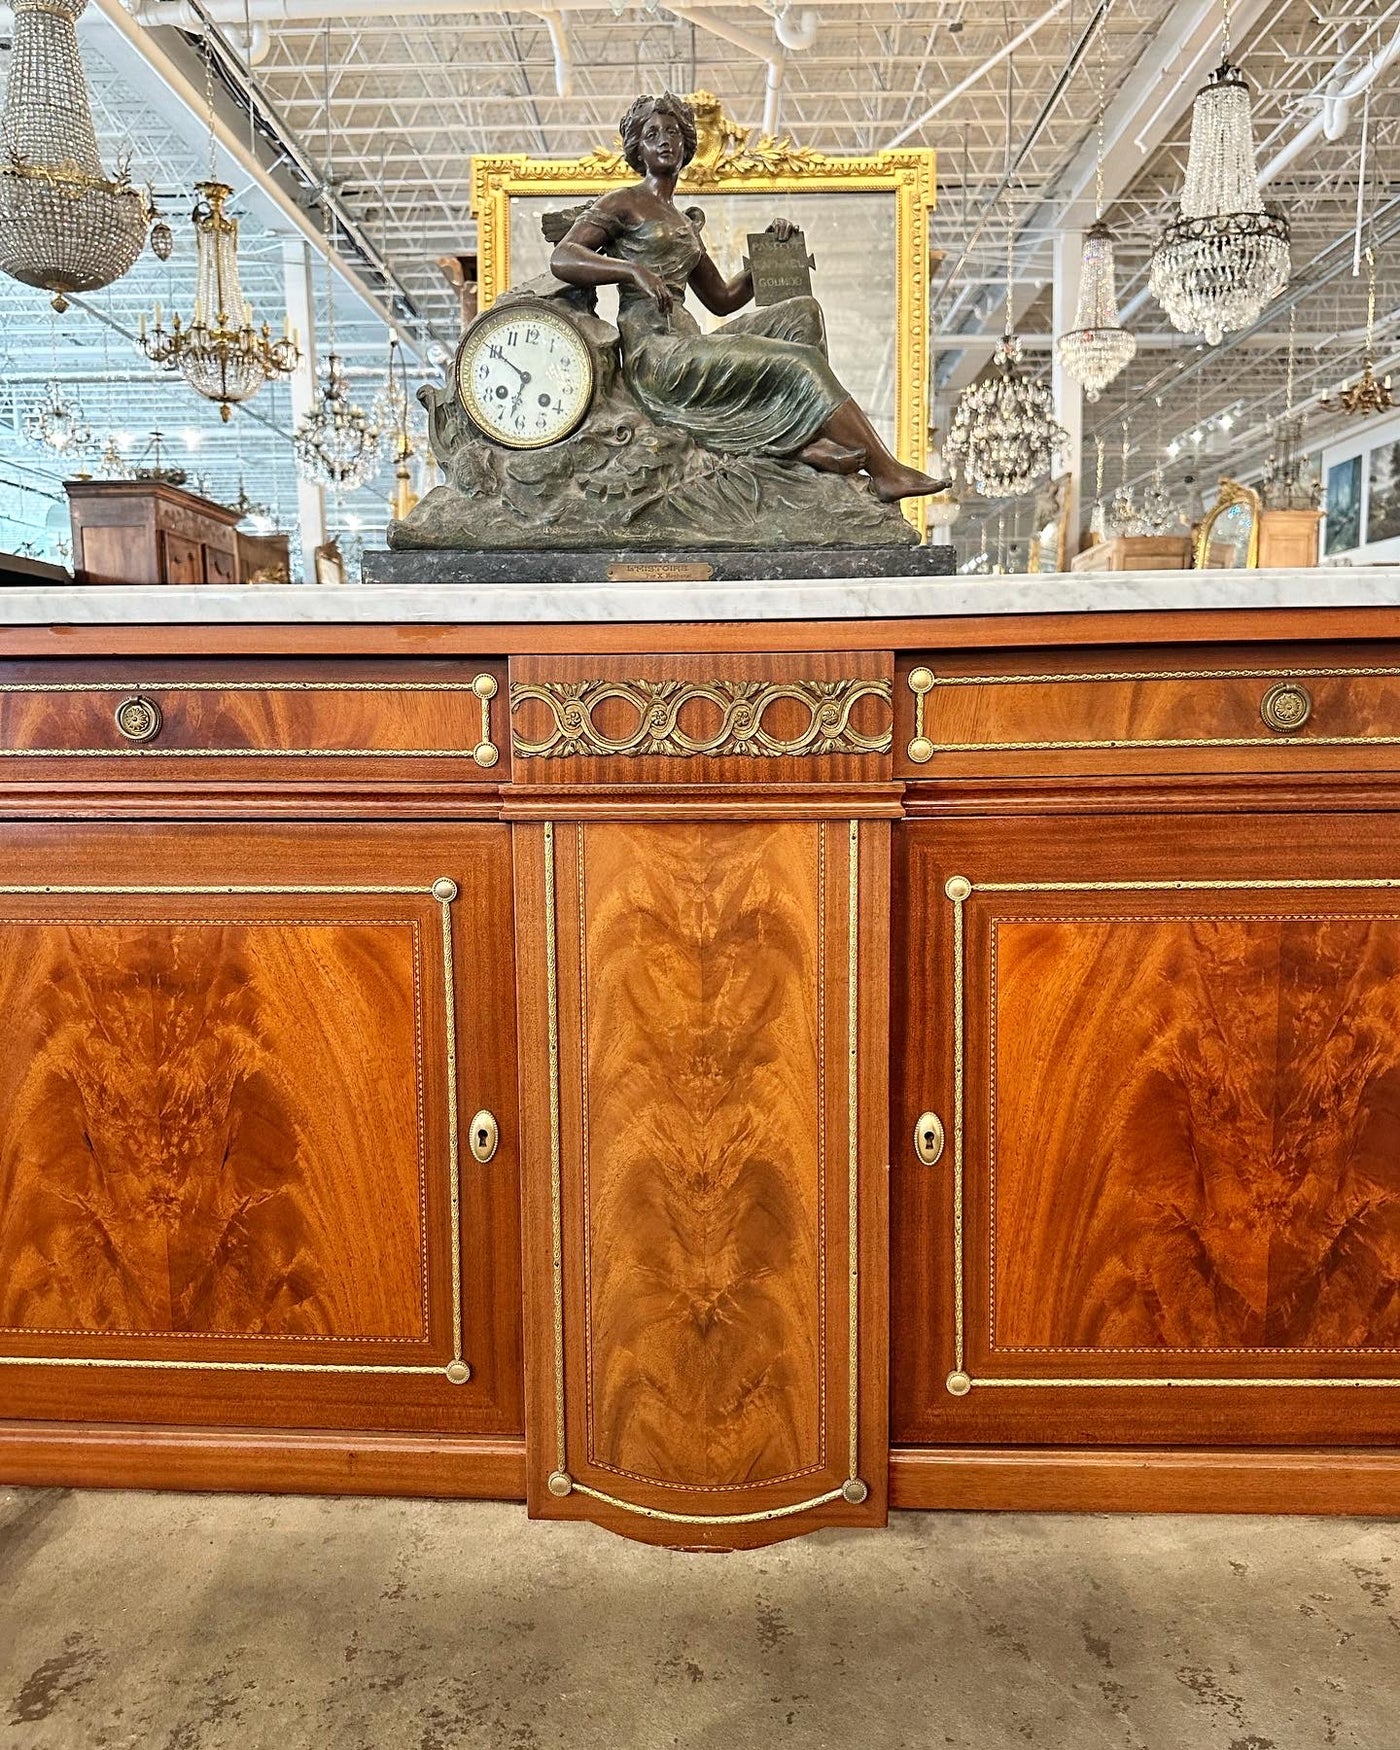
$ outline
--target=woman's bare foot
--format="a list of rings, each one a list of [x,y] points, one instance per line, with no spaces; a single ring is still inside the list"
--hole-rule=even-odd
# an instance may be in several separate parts
[[[882,469],[878,475],[871,474],[871,484],[875,495],[881,502],[892,503],[904,498],[931,495],[945,490],[951,483],[946,479],[937,479],[914,468],[896,462],[893,467]]]
[[[858,472],[866,465],[867,455],[865,449],[841,444],[829,438],[817,437],[797,452],[797,458],[819,470],[841,474],[853,474]]]

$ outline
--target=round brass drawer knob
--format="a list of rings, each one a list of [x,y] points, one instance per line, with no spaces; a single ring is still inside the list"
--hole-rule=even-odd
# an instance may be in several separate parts
[[[143,696],[135,695],[121,701],[115,709],[115,722],[120,733],[129,741],[141,743],[154,739],[160,731],[163,721],[161,711],[155,702]]]
[[[1260,714],[1267,727],[1278,733],[1294,733],[1302,729],[1311,716],[1313,701],[1308,689],[1297,682],[1285,682],[1275,686],[1266,693],[1260,705]]]

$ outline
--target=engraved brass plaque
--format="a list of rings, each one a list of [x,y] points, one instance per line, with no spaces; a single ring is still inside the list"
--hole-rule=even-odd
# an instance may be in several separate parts
[[[607,566],[607,579],[611,582],[707,582],[713,579],[713,567],[702,562],[613,562]]]

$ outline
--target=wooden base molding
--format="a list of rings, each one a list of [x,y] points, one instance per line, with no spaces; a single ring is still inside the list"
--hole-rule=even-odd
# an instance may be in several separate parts
[[[1400,1450],[1327,1449],[1323,1450],[1120,1448],[982,1448],[931,1447],[896,1449],[890,1455],[890,1508],[963,1511],[1283,1514],[1329,1516],[1400,1516]]]
[[[0,1422],[0,1484],[35,1486],[436,1497],[523,1501],[525,1496],[524,1439],[343,1432],[310,1433]]]

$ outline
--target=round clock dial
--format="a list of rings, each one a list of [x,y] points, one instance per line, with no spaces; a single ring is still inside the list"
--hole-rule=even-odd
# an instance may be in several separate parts
[[[575,429],[587,412],[594,386],[593,360],[586,343],[571,322],[555,312],[518,304],[491,311],[476,321],[463,337],[456,359],[456,385],[461,402],[474,423],[488,436],[512,448],[535,448],[558,442]]]

